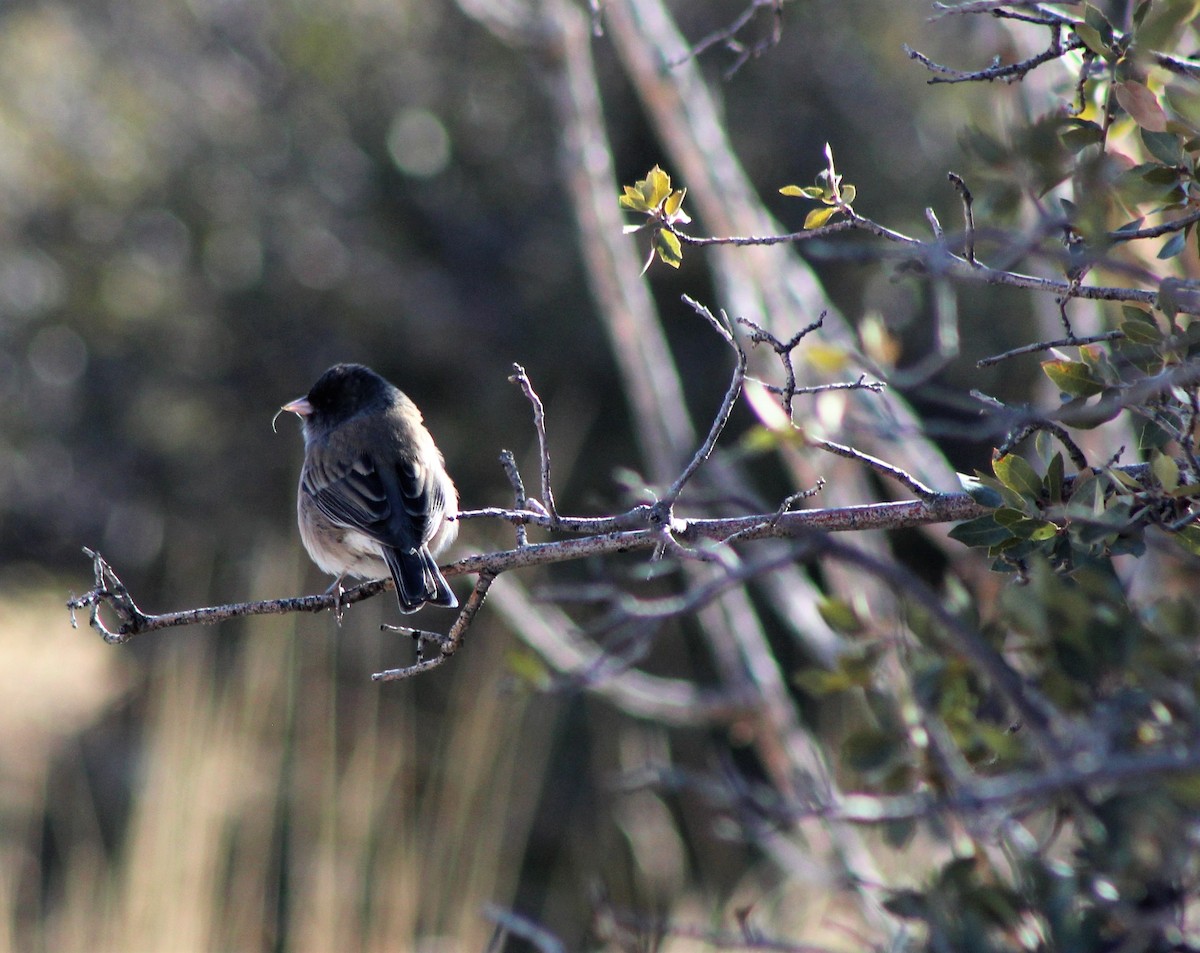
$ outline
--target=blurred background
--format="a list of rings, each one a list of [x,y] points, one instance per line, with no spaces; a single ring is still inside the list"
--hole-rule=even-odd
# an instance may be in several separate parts
[[[710,923],[745,905],[840,946],[837,883],[787,876],[688,797],[620,794],[613,778],[653,758],[712,769],[731,756],[754,762],[730,725],[662,726],[583,691],[538,691],[539,662],[496,610],[485,608],[453,662],[415,681],[378,686],[368,674],[412,659],[411,644],[378,628],[398,618],[389,595],[354,607],[340,629],[328,616],[271,618],[156,633],[117,649],[70,623],[63,601],[92,583],[83,545],[102,551],[147,612],[316,592],[329,584],[301,552],[293,518],[301,442],[292,419],[271,430],[272,413],[335,361],[367,362],[418,401],[470,509],[512,502],[497,454],[513,450],[533,491],[537,461],[528,405],[506,377],[520,361],[547,405],[559,510],[576,515],[619,512],[644,469],[621,379],[587,285],[581,241],[559,166],[560,134],[536,48],[497,34],[454,4],[412,0],[97,0],[88,4],[15,0],[0,7],[0,544],[0,950],[484,950],[494,930],[487,905],[537,918],[573,949],[593,946],[596,903]],[[981,113],[983,90],[929,86],[902,43],[968,68],[1005,51],[1006,34],[961,17],[926,23],[929,4],[835,0],[787,4],[780,44],[726,78],[733,56],[717,48],[700,59],[739,157],[766,205],[797,229],[806,208],[776,194],[782,184],[811,182],[829,140],[865,215],[925,235],[924,207],[958,220],[945,170],[969,168],[958,137]],[[713,287],[703,253],[691,251],[678,273],[656,267],[649,278],[693,418],[704,429],[729,375],[729,354],[678,299],[683,291],[703,300]],[[830,299],[852,319],[881,314],[910,361],[928,345],[928,303],[878,270],[843,263],[816,266]],[[628,184],[667,160],[604,33],[591,40],[618,180]],[[1035,302],[964,292],[972,357],[1028,340]],[[655,647],[656,670],[703,683],[713,664],[683,630]],[[722,0],[675,3],[680,29],[693,41],[731,22],[744,6]],[[975,385],[1004,395],[1028,388],[1021,368],[993,378],[949,368],[917,402]],[[511,546],[511,529],[473,520],[460,533],[459,553]],[[960,469],[985,461],[986,445],[955,438],[942,444]],[[758,488],[772,509],[789,487],[767,466]],[[514,580],[526,589],[591,571],[567,567]],[[777,316],[794,332],[816,315]],[[739,409],[729,441],[752,423]],[[420,624],[448,625],[434,609]]]

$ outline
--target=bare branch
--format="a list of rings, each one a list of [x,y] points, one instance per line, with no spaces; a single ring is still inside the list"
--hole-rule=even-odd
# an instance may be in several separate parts
[[[907,55],[938,75],[928,80],[929,84],[992,81],[1014,82],[1022,80],[1027,74],[1043,64],[1058,59],[1071,52],[1086,47],[1076,36],[1064,44],[1056,26],[1050,47],[1042,52],[1019,62],[1005,65],[995,65],[977,71],[961,71],[936,63],[927,56],[905,44],[903,48]]]
[[[795,371],[792,359],[792,353],[805,336],[821,328],[828,313],[823,310],[816,321],[794,334],[788,341],[784,342],[754,322],[748,319],[739,317],[737,322],[750,329],[750,338],[754,346],[764,342],[771,347],[780,359],[785,371],[785,386],[781,389],[765,385],[772,391],[780,394],[786,414],[791,420],[793,400],[797,393],[813,393],[819,390],[848,389],[871,389],[878,393],[884,385],[880,384],[866,384],[861,376],[857,385],[820,385],[801,389],[797,388]]]
[[[716,245],[751,246],[812,242],[848,231],[864,231],[899,246],[904,252],[898,259],[923,267],[932,267],[935,262],[939,274],[961,281],[1011,287],[1061,296],[1069,294],[1083,299],[1134,302],[1158,307],[1158,291],[1110,286],[1082,285],[1076,288],[1066,281],[1039,277],[1012,271],[992,268],[977,261],[974,264],[936,244],[926,243],[890,229],[852,211],[848,217],[817,228],[784,234],[764,236],[702,237],[688,235],[673,226],[667,226],[683,243],[699,247]],[[866,257],[877,257],[877,253],[868,251]]]
[[[713,519],[673,519],[668,529],[677,543],[748,541],[771,538],[790,539],[812,531],[839,532],[902,528],[973,519],[992,511],[965,493],[943,493],[915,500]],[[89,609],[91,625],[111,644],[123,644],[136,635],[182,626],[215,624],[241,617],[343,609],[394,587],[391,578],[369,581],[336,594],[331,593],[213,606],[156,614],[141,611],[118,576],[100,553],[85,548],[84,552],[93,560],[94,588],[67,601],[73,626],[77,610]],[[662,528],[651,517],[652,506],[638,506],[622,516],[600,520],[565,520],[534,511],[479,510],[461,513],[459,518],[492,518],[550,529],[568,528],[577,524],[631,525],[640,521],[644,529],[608,529],[581,538],[518,546],[514,549],[468,556],[441,568],[447,578],[465,574],[497,575],[510,570],[652,548],[660,544]],[[1144,479],[1150,470],[1145,463],[1118,468],[1135,479]],[[118,617],[116,628],[110,628],[100,614],[104,606]],[[458,619],[467,623],[478,609],[476,604],[468,615],[465,607]],[[470,599],[481,602],[486,590],[477,588]],[[1064,483],[1068,491],[1073,478]],[[446,643],[436,638],[444,651]]]

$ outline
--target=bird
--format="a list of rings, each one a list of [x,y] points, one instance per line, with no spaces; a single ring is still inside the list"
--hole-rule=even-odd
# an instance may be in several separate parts
[[[298,489],[297,512],[300,535],[306,551],[320,569],[337,577],[328,591],[340,588],[345,575],[371,579],[392,576],[401,612],[412,613],[429,604],[451,608],[459,604],[433,557],[452,543],[457,533],[458,494],[443,459],[415,404],[405,394],[367,366],[341,362],[324,371],[306,395],[284,404],[276,415],[289,411],[301,419],[305,450]]]

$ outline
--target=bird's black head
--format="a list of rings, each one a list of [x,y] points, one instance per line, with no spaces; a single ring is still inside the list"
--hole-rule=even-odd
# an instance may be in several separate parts
[[[307,401],[311,405],[313,415],[331,423],[341,422],[369,407],[388,402],[394,388],[383,378],[367,367],[357,364],[336,364],[323,373],[307,394]]]

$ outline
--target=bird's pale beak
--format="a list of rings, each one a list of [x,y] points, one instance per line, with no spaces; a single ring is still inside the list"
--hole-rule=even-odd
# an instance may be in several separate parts
[[[312,414],[313,408],[310,402],[305,398],[299,398],[289,403],[282,406],[273,417],[272,422],[272,428],[274,432],[279,415],[285,412],[290,412],[294,413],[303,419]]]

